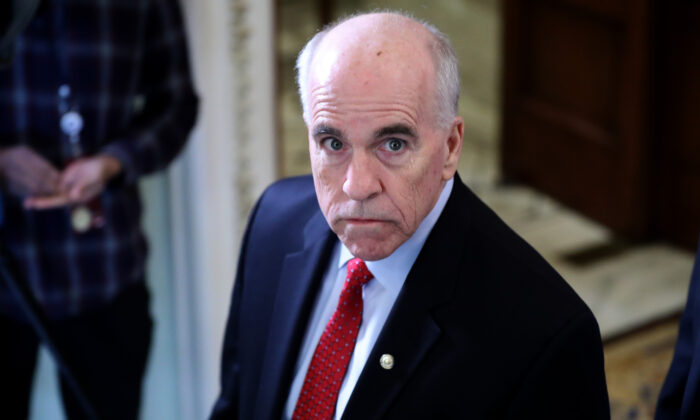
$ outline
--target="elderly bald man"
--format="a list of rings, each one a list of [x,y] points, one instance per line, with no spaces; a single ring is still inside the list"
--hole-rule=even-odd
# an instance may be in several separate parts
[[[526,243],[511,230],[463,184],[456,172],[465,123],[457,114],[459,87],[457,61],[447,38],[433,27],[397,13],[379,13],[351,16],[315,35],[298,57],[298,84],[307,126],[312,175],[283,180],[269,187],[254,208],[243,242],[223,351],[220,394],[211,419],[423,419],[446,418],[493,419],[609,419],[600,334],[592,313],[563,279]]]

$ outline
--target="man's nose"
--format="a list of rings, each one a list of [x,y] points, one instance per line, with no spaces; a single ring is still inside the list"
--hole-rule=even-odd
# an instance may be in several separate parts
[[[372,163],[372,158],[362,153],[358,153],[353,155],[352,159],[347,169],[345,181],[343,185],[343,190],[349,198],[356,201],[360,201],[369,199],[380,193],[382,189],[382,185],[377,174],[376,163]]]

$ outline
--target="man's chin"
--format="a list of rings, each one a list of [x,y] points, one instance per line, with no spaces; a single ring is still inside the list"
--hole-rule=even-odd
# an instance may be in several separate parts
[[[351,239],[342,240],[344,244],[354,256],[365,261],[374,261],[383,259],[389,257],[400,245],[400,243],[394,244],[386,239],[382,240],[366,240],[368,239],[354,241]]]

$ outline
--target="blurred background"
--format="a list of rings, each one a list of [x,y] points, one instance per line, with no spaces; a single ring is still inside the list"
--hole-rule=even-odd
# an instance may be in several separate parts
[[[339,0],[182,0],[197,88],[202,100],[199,121],[185,153],[167,173],[144,180],[141,186],[146,202],[146,228],[151,245],[149,273],[157,329],[145,386],[144,419],[206,419],[218,391],[218,362],[239,244],[249,210],[264,187],[278,178],[309,172],[306,132],[294,82],[294,61],[301,46],[323,25],[352,12],[388,8],[405,10],[436,25],[452,39],[459,58],[462,83],[460,113],[465,119],[465,139],[459,171],[465,182],[564,276],[596,314],[605,343],[606,367],[613,419],[650,419],[672,355],[700,229],[700,46],[700,2],[688,0],[651,1],[553,0],[395,0],[389,1]],[[43,352],[32,405],[33,419],[62,419],[50,358]]]

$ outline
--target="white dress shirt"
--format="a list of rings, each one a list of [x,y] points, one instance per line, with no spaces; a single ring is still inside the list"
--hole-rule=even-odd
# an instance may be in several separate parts
[[[334,418],[338,420],[342,415],[357,381],[411,268],[431,230],[442,212],[451,192],[454,180],[450,179],[445,185],[435,206],[421,223],[414,234],[393,253],[387,258],[376,261],[367,261],[366,266],[375,277],[363,287],[363,315],[357,338],[356,345],[339,393]],[[320,291],[317,297],[296,365],[295,374],[283,414],[283,419],[291,419],[311,360],[317,344],[338,303],[339,298],[347,273],[346,265],[354,256],[339,240],[331,257],[329,266],[324,276]]]

